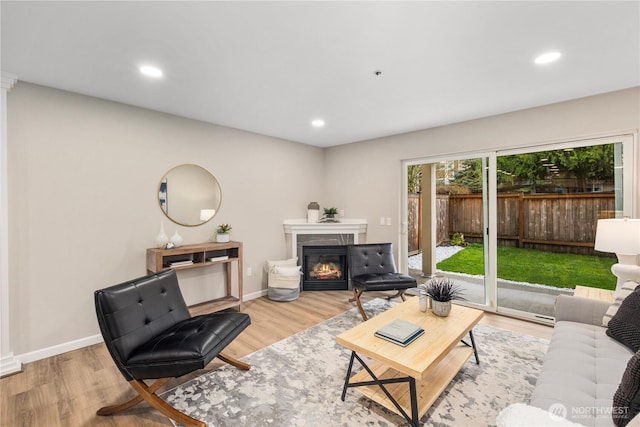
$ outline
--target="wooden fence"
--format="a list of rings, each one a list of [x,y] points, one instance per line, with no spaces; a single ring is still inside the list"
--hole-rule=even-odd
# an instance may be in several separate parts
[[[525,247],[548,251],[587,254],[593,253],[597,219],[613,217],[615,209],[615,197],[613,193],[552,194],[534,195],[526,195],[522,193],[500,193],[497,202],[497,232],[499,245]],[[483,222],[482,195],[438,195],[436,199],[437,223],[437,238],[438,244],[449,240],[450,236],[456,232],[463,233],[467,242],[481,241],[483,234]],[[409,195],[409,254],[420,251],[421,235],[421,203],[419,195]]]

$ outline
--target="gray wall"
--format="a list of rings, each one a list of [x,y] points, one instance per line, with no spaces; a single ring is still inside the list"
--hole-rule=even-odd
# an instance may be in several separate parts
[[[265,260],[285,257],[287,251],[282,226],[283,219],[306,217],[306,205],[311,201],[344,209],[346,217],[369,219],[367,241],[399,241],[402,160],[464,152],[537,145],[564,140],[637,131],[640,126],[640,87],[503,115],[368,141],[322,149],[21,82],[8,94],[8,147],[10,236],[11,349],[17,356],[98,334],[92,299],[93,290],[145,274],[145,250],[152,246],[162,220],[169,237],[177,228],[187,244],[207,241],[218,223],[232,223],[233,239],[245,242],[245,266],[253,268],[254,276],[245,276],[245,295],[256,295],[266,287],[261,268]],[[166,171],[181,163],[196,163],[210,170],[220,182],[223,194],[221,210],[209,224],[193,228],[178,226],[168,221],[158,207],[156,190],[159,180]],[[188,304],[214,297],[223,272],[215,269],[196,269],[181,273],[181,282]],[[392,226],[379,226],[380,216],[392,218]]]
[[[637,132],[640,127],[640,86],[629,89],[465,122],[362,142],[328,148],[325,154],[325,199],[349,212],[357,211],[357,216],[369,219],[367,240],[400,242],[400,202],[404,189],[402,185],[402,161],[406,160],[468,152],[474,152],[541,145],[563,141],[633,132]],[[634,216],[640,215],[638,176],[636,172],[636,204]],[[379,226],[380,216],[392,217],[392,226]],[[636,171],[640,156],[636,147]]]
[[[306,217],[306,206],[312,199],[322,203],[323,149],[191,120],[40,86],[19,82],[8,94],[9,243],[12,349],[16,356],[99,333],[93,306],[93,290],[146,274],[145,249],[154,246],[161,220],[169,237],[178,229],[186,244],[208,241],[218,223],[230,223],[233,227],[232,239],[244,242],[245,267],[252,267],[254,275],[244,277],[245,294],[255,294],[266,288],[261,269],[265,260],[285,258],[286,252],[283,219]],[[222,187],[222,203],[218,214],[207,224],[196,227],[178,226],[167,219],[158,206],[157,189],[161,177],[171,168],[182,163],[199,164],[214,174]],[[218,266],[180,272],[181,284],[188,303],[196,303],[221,295],[222,271]]]

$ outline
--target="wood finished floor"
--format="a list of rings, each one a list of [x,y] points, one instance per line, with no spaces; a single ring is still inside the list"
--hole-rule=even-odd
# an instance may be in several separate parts
[[[121,414],[105,417],[94,415],[99,408],[131,398],[136,395],[118,371],[103,344],[102,343],[35,362],[23,365],[23,372],[0,379],[0,426],[14,427],[135,426],[172,426],[166,417],[143,403]],[[243,310],[251,316],[252,323],[225,351],[233,357],[242,357],[294,334],[354,307],[347,299],[353,294],[347,291],[319,291],[315,292],[303,292],[298,300],[286,303],[272,302],[265,297],[245,302]],[[548,339],[551,335],[552,327],[487,313],[481,322],[496,327]],[[162,389],[167,389],[221,365],[216,358],[206,369],[170,382]],[[385,295],[371,292],[363,295],[363,302]],[[202,311],[207,307],[198,307]]]

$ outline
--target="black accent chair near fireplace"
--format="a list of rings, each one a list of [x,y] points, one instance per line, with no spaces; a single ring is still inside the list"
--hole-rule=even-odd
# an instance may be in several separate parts
[[[203,368],[215,357],[244,370],[250,369],[250,365],[225,355],[220,352],[237,337],[251,322],[248,314],[236,312],[220,312],[191,317],[179,288],[175,270],[166,270],[161,272],[126,282],[95,292],[95,305],[99,326],[107,348],[117,367],[138,395],[128,401],[99,409],[97,415],[110,415],[127,409],[143,401],[175,421],[185,426],[202,426],[206,424],[179,411],[158,396],[155,392],[171,379]],[[142,380],[156,379],[150,386]]]
[[[350,301],[355,301],[362,317],[365,322],[368,318],[361,304],[360,297],[364,291],[398,291],[395,295],[389,297],[400,297],[405,300],[404,293],[407,289],[417,287],[417,281],[412,277],[397,272],[393,255],[393,247],[391,243],[382,243],[380,244],[369,244],[349,245],[348,250],[348,270],[351,280],[354,296]]]

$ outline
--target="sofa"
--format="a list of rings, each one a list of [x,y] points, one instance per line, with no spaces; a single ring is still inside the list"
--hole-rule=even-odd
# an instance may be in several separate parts
[[[546,357],[529,403],[511,405],[500,412],[497,422],[498,427],[571,425],[590,426],[608,426],[621,425],[618,419],[614,424],[614,413],[622,408],[614,403],[614,394],[620,403],[623,375],[631,376],[627,382],[637,389],[640,379],[637,374],[629,375],[632,361],[640,358],[630,347],[611,337],[603,323],[603,318],[608,311],[611,316],[613,305],[609,302],[561,294],[556,300],[556,322]],[[627,294],[635,294],[636,302],[631,304],[632,316],[637,317],[636,309],[640,300],[640,287],[635,291],[635,284]],[[623,299],[616,291],[617,299],[613,315],[619,309],[624,311],[620,304]],[[635,417],[628,425],[640,425],[639,417]],[[638,336],[632,327],[633,340]],[[612,329],[613,320],[607,325]]]

